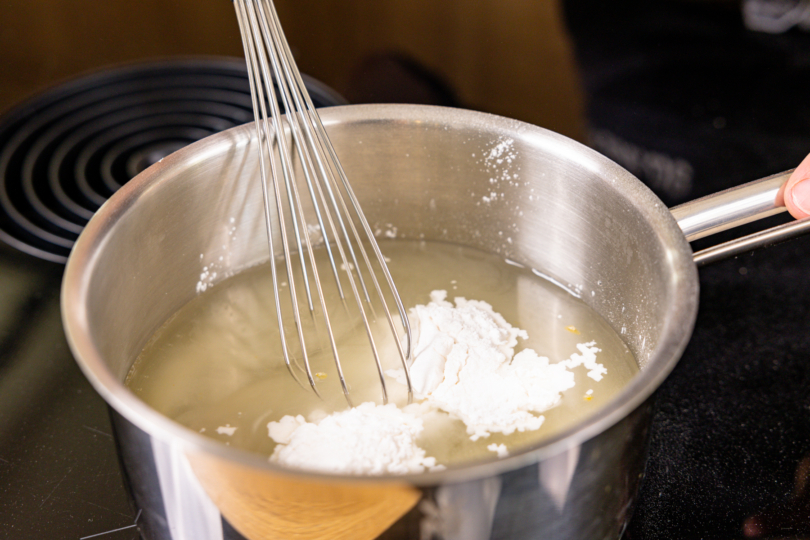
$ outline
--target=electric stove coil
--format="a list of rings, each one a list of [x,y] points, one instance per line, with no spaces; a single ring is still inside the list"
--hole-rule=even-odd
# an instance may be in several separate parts
[[[65,262],[76,239],[91,216],[115,191],[140,172],[169,154],[197,140],[253,119],[249,82],[242,59],[206,58],[157,61],[104,70],[59,85],[14,108],[0,119],[0,240],[20,250],[40,258],[60,263]],[[343,104],[345,100],[337,93],[312,78],[304,77],[315,107]]]

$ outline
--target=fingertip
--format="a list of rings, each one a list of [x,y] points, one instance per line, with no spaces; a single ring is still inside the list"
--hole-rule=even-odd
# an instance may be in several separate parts
[[[788,210],[794,218],[799,219],[810,217],[810,155],[808,155],[796,169],[791,176],[785,186],[783,194],[784,203]]]

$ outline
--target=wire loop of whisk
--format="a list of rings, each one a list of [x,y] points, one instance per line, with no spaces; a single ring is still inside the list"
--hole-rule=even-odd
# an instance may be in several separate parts
[[[307,342],[312,338],[306,334],[296,281],[295,257],[311,318],[319,309],[344,396],[352,404],[332,325],[332,315],[339,316],[345,312],[347,295],[341,279],[341,271],[346,275],[351,295],[355,300],[376,365],[382,389],[383,402],[388,403],[388,391],[378,348],[371,325],[376,315],[372,302],[376,295],[394,339],[407,382],[409,403],[413,395],[408,364],[412,350],[411,330],[405,310],[384,258],[298,71],[271,0],[233,0],[242,38],[248,70],[257,136],[263,201],[271,262],[280,253],[289,296],[286,301],[282,295],[278,265],[271,263],[271,276],[283,358],[289,372],[303,386],[295,369],[303,372],[312,389],[320,396],[311,368]],[[312,227],[320,231],[336,289],[343,302],[342,306],[328,306],[310,235]],[[285,304],[291,312],[303,367],[293,358],[282,320]],[[404,333],[401,337],[377,272],[383,273],[384,284],[397,309]],[[314,215],[315,223],[307,223],[306,215]],[[304,212],[307,203],[312,212]]]

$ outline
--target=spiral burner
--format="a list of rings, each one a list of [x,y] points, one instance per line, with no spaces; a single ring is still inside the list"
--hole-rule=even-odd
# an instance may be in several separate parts
[[[43,259],[63,263],[80,232],[96,210],[118,189],[135,175],[174,151],[209,135],[252,120],[253,115],[247,74],[243,60],[218,58],[153,62],[103,71],[60,85],[20,105],[0,119],[0,239],[18,249]],[[304,78],[316,107],[346,103],[338,94],[311,78]]]

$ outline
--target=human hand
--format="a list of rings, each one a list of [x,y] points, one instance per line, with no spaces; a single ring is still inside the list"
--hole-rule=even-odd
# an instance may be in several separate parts
[[[777,199],[777,203],[785,205],[793,217],[797,219],[801,219],[810,216],[810,156],[809,154],[795,170],[784,187],[780,192]]]

